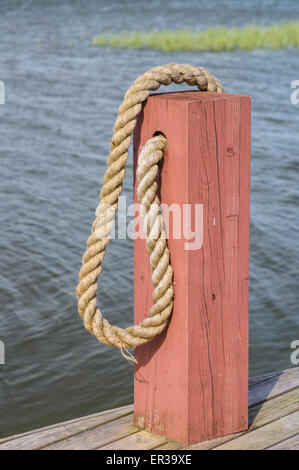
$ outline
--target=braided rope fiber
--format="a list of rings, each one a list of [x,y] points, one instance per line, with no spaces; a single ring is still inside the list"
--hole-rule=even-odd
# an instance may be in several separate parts
[[[144,101],[148,98],[150,92],[156,90],[162,85],[168,85],[172,82],[179,84],[184,82],[192,86],[196,86],[202,91],[223,93],[223,89],[219,81],[203,68],[194,67],[187,64],[170,64],[155,67],[137,78],[134,84],[129,88],[119,109],[110,146],[110,152],[107,162],[107,167],[91,234],[87,241],[87,248],[83,256],[76,293],[78,298],[78,309],[86,328],[103,344],[116,347],[122,350],[148,342],[163,331],[171,314],[173,306],[173,272],[171,266],[162,217],[159,207],[160,203],[157,193],[158,162],[162,159],[167,140],[162,134],[149,139],[138,158],[137,179],[138,183],[137,196],[140,203],[140,212],[143,219],[147,250],[150,256],[150,264],[153,270],[152,281],[154,286],[153,303],[148,316],[139,324],[123,329],[110,324],[102,315],[97,303],[97,282],[102,269],[102,263],[110,237],[121,192],[132,134]]]

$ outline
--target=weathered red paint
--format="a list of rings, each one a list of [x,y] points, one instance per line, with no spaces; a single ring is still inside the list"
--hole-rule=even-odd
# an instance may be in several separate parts
[[[187,92],[162,94],[150,96],[139,118],[134,135],[134,167],[141,147],[158,130],[167,135],[168,143],[164,158],[161,180],[161,202],[169,204],[203,203],[203,247],[192,252],[184,249],[185,239],[173,239],[170,232],[169,246],[175,281],[175,299],[173,313],[169,326],[161,335],[148,344],[136,348],[135,354],[138,364],[135,368],[135,421],[136,425],[177,441],[189,444],[244,430],[248,425],[248,312],[250,149],[250,100],[249,96],[196,92]],[[135,324],[147,316],[152,302],[151,270],[144,240],[136,239],[134,243],[134,280]]]

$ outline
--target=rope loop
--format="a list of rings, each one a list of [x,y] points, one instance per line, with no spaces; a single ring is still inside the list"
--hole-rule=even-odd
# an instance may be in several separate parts
[[[138,325],[134,325],[124,329],[110,324],[102,315],[97,303],[97,290],[98,278],[102,270],[102,264],[115,220],[119,197],[121,193],[130,142],[143,103],[148,97],[150,92],[156,90],[162,85],[168,85],[172,82],[179,84],[184,82],[191,86],[197,86],[199,90],[222,93],[223,89],[219,81],[202,67],[194,67],[187,64],[168,64],[153,68],[136,79],[133,85],[129,88],[119,109],[110,146],[110,151],[96,215],[83,257],[76,294],[78,298],[78,309],[86,328],[103,344],[119,348],[123,356],[133,362],[134,358],[127,349],[146,343],[162,332],[167,324],[172,312],[174,292],[173,285],[173,275],[160,206],[157,190],[158,163],[162,160],[167,141],[166,137],[160,134],[148,140],[138,157],[137,180],[137,197],[140,203],[140,210],[144,223],[144,230],[146,237],[146,247],[149,254],[154,288],[153,295],[153,303],[148,316]]]

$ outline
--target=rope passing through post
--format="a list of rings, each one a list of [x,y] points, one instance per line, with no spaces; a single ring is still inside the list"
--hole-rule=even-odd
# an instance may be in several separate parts
[[[129,88],[119,109],[110,146],[110,152],[107,162],[107,167],[94,222],[93,222],[91,234],[87,241],[87,248],[83,256],[76,293],[78,298],[78,309],[86,328],[103,344],[117,347],[128,360],[134,360],[128,349],[148,342],[163,331],[171,315],[173,306],[173,273],[163,225],[163,220],[159,207],[160,203],[157,192],[158,163],[162,160],[167,141],[166,136],[158,135],[148,140],[138,158],[137,179],[138,183],[137,196],[140,203],[140,212],[144,222],[144,230],[146,237],[146,247],[149,254],[154,288],[153,295],[153,303],[148,316],[138,325],[134,325],[124,329],[110,324],[102,315],[97,303],[97,282],[102,269],[102,263],[110,237],[121,192],[132,134],[144,101],[148,98],[150,91],[156,90],[162,85],[168,85],[172,82],[179,84],[184,82],[191,86],[197,86],[201,91],[224,92],[220,82],[202,67],[197,68],[186,64],[170,64],[155,67],[137,78],[134,84]]]

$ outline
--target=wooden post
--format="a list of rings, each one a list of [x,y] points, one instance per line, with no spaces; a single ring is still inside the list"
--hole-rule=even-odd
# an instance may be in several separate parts
[[[145,345],[136,348],[135,354],[138,364],[135,368],[134,389],[135,425],[182,443],[190,444],[245,430],[248,426],[248,305],[249,237],[250,149],[250,97],[241,95],[193,92],[157,94],[150,96],[140,116],[134,135],[134,167],[141,147],[157,131],[163,132],[168,140],[161,177],[161,200],[163,204],[178,204],[183,211],[183,204],[192,204],[192,230],[197,227],[199,214],[195,210],[195,204],[203,204],[203,245],[195,250],[186,249],[186,238],[177,239],[171,229],[168,243],[174,272],[175,294],[173,314],[168,328],[157,338]],[[151,269],[143,238],[134,240],[134,282],[135,322],[139,323],[148,314],[152,301]]]

